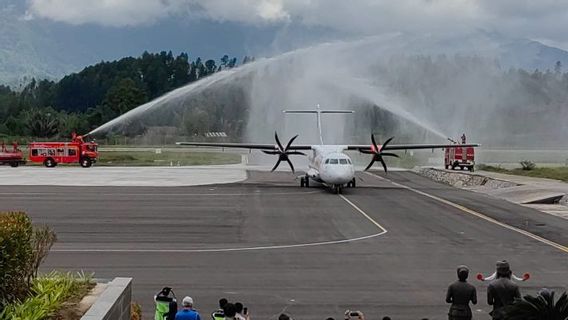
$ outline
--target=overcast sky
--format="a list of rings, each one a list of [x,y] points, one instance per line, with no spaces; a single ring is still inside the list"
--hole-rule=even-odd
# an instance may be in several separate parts
[[[568,50],[568,1],[562,0],[348,0],[127,0],[28,0],[25,19],[47,19],[72,25],[94,24],[116,28],[135,28],[141,26],[147,27],[166,19],[196,21],[229,22],[244,26],[262,28],[311,27],[327,29],[342,35],[366,35],[391,32],[456,33],[481,29],[492,32],[497,32],[512,38],[528,38]]]

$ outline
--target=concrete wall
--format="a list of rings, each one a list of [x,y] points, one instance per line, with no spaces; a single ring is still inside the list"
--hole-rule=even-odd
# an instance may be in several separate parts
[[[116,278],[110,282],[107,287],[94,304],[80,320],[130,320],[130,308],[132,292],[132,278]]]

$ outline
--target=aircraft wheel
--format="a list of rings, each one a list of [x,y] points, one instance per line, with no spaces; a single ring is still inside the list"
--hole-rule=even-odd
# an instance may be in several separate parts
[[[305,182],[304,177],[301,177],[300,181],[300,185],[301,187],[305,187]]]
[[[354,188],[356,187],[356,178],[353,178],[351,182],[351,187]]]
[[[309,182],[309,177],[307,176],[304,178],[305,182],[305,187],[308,188],[309,188],[310,183]]]

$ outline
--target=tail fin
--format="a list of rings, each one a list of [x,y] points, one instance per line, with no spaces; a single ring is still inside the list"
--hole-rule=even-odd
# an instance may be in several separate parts
[[[324,145],[322,133],[321,118],[321,114],[351,114],[355,112],[351,110],[323,110],[321,109],[319,104],[318,103],[315,110],[286,110],[282,111],[285,113],[292,114],[316,114],[317,118],[317,126],[321,145]]]

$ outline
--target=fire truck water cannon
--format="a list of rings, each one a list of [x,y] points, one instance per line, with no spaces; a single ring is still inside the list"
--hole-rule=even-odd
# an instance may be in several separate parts
[[[98,160],[98,144],[92,141],[90,142],[85,142],[84,137],[73,132],[71,142],[33,142],[29,144],[29,160],[38,163],[42,163],[47,167],[54,167],[60,163],[78,163],[83,167],[87,168],[92,166]]]

